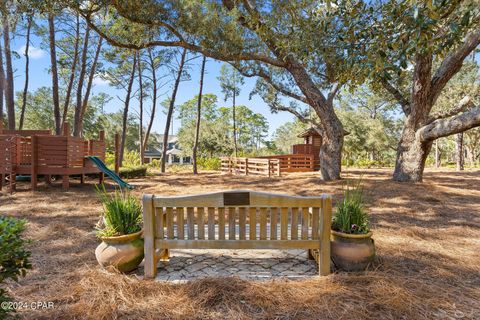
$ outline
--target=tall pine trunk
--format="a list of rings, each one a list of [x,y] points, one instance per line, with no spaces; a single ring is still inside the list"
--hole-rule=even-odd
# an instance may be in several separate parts
[[[233,90],[232,101],[233,120],[233,134],[234,148],[234,152],[236,158],[238,155],[237,137],[236,122],[236,99],[235,95],[236,91],[235,89]]]
[[[25,65],[25,76],[24,89],[22,95],[22,102],[20,118],[19,123],[19,130],[23,130],[25,111],[26,107],[28,90],[29,78],[29,53],[30,39],[30,35],[33,17],[30,14],[27,19],[27,31],[26,35],[25,58],[26,60]]]
[[[5,81],[5,74],[3,66],[3,52],[1,40],[0,41],[0,122],[3,126],[4,116],[4,101]]]
[[[156,73],[156,67],[154,59],[150,48],[149,47],[148,51],[149,61],[151,69],[152,77],[153,88],[152,91],[152,106],[150,116],[150,118],[144,138],[143,144],[142,145],[143,149],[142,154],[144,155],[147,147],[150,134],[153,124],[155,116],[157,99],[157,85],[156,80],[157,82]]]
[[[136,59],[136,54],[133,54],[132,70],[131,71],[130,78],[128,83],[127,90],[124,107],[122,123],[122,133],[120,151],[120,167],[122,167],[123,163],[125,146],[128,127],[128,119],[129,107],[131,96],[132,89],[135,76],[135,72],[137,60]]]
[[[73,135],[77,137],[81,136],[81,123],[82,101],[82,95],[84,82],[86,73],[87,63],[87,57],[89,41],[90,28],[87,23],[84,38],[84,42],[82,51],[81,62],[81,66],[79,74],[78,82],[77,83],[76,102],[74,116],[74,126]]]
[[[464,169],[464,147],[463,142],[464,136],[463,132],[455,135],[456,153],[456,170],[459,171],[463,171]]]
[[[63,111],[62,122],[61,126],[63,127],[66,121],[72,92],[75,78],[78,59],[80,36],[80,20],[77,12],[76,19],[76,29],[75,40],[73,60],[71,65],[71,69],[64,102]]]
[[[61,120],[59,100],[59,86],[58,82],[57,59],[56,54],[55,33],[54,18],[53,14],[49,13],[48,17],[49,33],[49,39],[50,53],[51,65],[52,83],[53,105],[54,113],[55,129],[56,135],[61,135]]]
[[[9,130],[15,130],[16,125],[15,120],[14,90],[14,80],[12,62],[12,58],[10,44],[10,35],[8,17],[4,12],[2,19],[4,44],[5,62],[6,70],[5,93],[5,98]]]
[[[200,78],[200,85],[197,104],[197,116],[196,123],[195,138],[192,152],[193,166],[193,173],[198,175],[197,154],[198,144],[200,132],[201,114],[202,101],[203,85],[205,69],[206,60],[206,56],[203,56]]]
[[[140,162],[142,166],[144,163],[144,150],[143,139],[143,87],[142,70],[140,53],[141,52],[137,51],[137,63],[138,71],[139,93],[139,140]]]
[[[168,148],[168,141],[169,133],[175,102],[178,89],[181,78],[183,71],[187,50],[183,49],[180,63],[179,67],[175,81],[173,90],[169,105],[164,133],[163,142],[163,146],[161,164],[161,171],[163,174],[166,170],[166,159]]]
[[[82,106],[80,114],[79,123],[75,125],[79,127],[80,136],[83,136],[83,124],[84,116],[88,106],[88,103],[94,78],[96,73],[96,69],[103,42],[103,38],[99,37],[99,39],[93,60],[90,70],[86,88],[82,103]]]

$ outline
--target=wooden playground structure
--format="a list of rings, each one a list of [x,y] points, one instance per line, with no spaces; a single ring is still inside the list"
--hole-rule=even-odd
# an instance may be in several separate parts
[[[317,131],[312,128],[298,136],[304,139],[305,144],[296,144],[292,146],[292,153],[285,155],[277,155],[252,158],[230,157],[221,157],[221,171],[224,173],[250,175],[281,176],[281,173],[288,172],[303,172],[316,171],[320,169],[320,161],[319,154],[322,143],[322,138]]]
[[[105,157],[105,138],[104,131],[99,131],[99,140],[88,140],[70,135],[70,129],[67,122],[64,126],[62,136],[52,135],[50,130],[4,130],[0,122],[0,191],[7,176],[10,193],[15,190],[17,175],[29,175],[32,190],[36,190],[39,175],[44,176],[46,183],[50,184],[53,176],[61,176],[63,189],[69,189],[69,176],[78,175],[83,185],[86,174],[99,174],[100,184],[104,178],[104,173],[86,157],[95,156],[104,161]]]

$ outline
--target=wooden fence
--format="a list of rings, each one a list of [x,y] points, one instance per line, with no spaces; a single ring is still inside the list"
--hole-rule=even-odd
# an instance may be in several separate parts
[[[305,172],[314,171],[316,166],[319,165],[315,163],[316,161],[314,155],[310,154],[290,154],[286,155],[279,155],[260,157],[266,159],[276,159],[280,161],[280,168],[281,172]]]
[[[274,176],[281,176],[280,161],[276,159],[246,158],[236,157],[221,157],[221,171],[225,173],[235,174],[252,175],[264,175],[269,177]]]

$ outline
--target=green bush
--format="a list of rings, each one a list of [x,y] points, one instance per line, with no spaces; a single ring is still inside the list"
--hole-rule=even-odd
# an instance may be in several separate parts
[[[220,170],[221,166],[221,162],[220,158],[203,158],[199,157],[198,159],[197,157],[197,163],[199,168],[205,170]]]
[[[354,234],[364,234],[369,232],[369,222],[368,215],[364,208],[363,193],[363,189],[361,186],[361,180],[356,185],[347,181],[346,188],[344,192],[344,199],[337,206],[333,217],[332,226],[333,230],[345,233]]]
[[[148,162],[148,167],[154,168],[158,168],[157,169],[161,167],[161,160],[157,159],[153,159],[149,164]]]
[[[19,276],[26,276],[26,270],[31,268],[30,257],[30,252],[25,249],[25,245],[29,242],[23,238],[22,234],[25,229],[26,221],[8,217],[2,216],[0,218],[0,284],[2,284],[5,280],[10,279],[17,281]],[[0,303],[12,301],[11,299],[7,294],[5,289],[0,288]],[[0,308],[0,320],[5,318],[14,311],[6,308]]]
[[[140,201],[134,196],[127,191],[116,191],[112,194],[107,193],[104,187],[101,189],[97,187],[97,191],[103,206],[103,212],[102,219],[99,225],[97,225],[97,236],[102,237],[107,237],[125,235],[134,233],[140,231],[142,227],[142,209]]]
[[[147,173],[147,166],[139,166],[135,167],[124,167],[120,168],[119,173],[120,177],[128,179],[135,178],[145,177]]]

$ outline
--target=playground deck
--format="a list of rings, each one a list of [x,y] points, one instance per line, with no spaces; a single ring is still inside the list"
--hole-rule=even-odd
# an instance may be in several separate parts
[[[51,135],[50,130],[4,130],[0,130],[0,191],[6,175],[9,179],[9,189],[11,193],[15,188],[15,175],[30,175],[32,190],[36,189],[39,174],[44,176],[49,183],[52,175],[61,176],[63,188],[68,190],[69,184],[69,176],[74,175],[80,175],[83,184],[85,174],[99,173],[101,183],[105,175],[92,161],[88,160],[87,156],[95,156],[104,161],[105,157],[105,149],[104,132],[100,131],[98,140],[85,140],[81,138],[71,136],[69,126],[65,125],[62,136]]]

